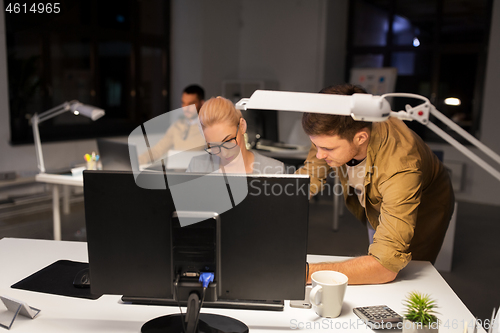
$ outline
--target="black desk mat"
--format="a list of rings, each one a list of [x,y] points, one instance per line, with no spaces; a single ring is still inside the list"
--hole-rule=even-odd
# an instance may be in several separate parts
[[[90,288],[78,288],[73,285],[74,278],[78,272],[89,267],[88,263],[77,262],[66,260],[59,260],[27,277],[11,286],[11,288],[44,293],[72,297],[92,299],[93,300],[97,299],[102,295],[95,295],[90,293]]]

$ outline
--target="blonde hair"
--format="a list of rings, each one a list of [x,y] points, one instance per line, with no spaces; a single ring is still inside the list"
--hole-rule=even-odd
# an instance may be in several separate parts
[[[224,97],[219,96],[215,98],[211,98],[203,104],[199,112],[199,118],[201,125],[203,129],[218,123],[225,122],[232,124],[238,125],[241,117],[242,119],[242,114],[240,110],[237,110],[232,102]]]

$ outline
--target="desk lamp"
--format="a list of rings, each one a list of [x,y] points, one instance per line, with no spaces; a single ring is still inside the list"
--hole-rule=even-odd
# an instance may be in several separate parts
[[[433,115],[478,148],[496,162],[500,164],[500,156],[463,129],[436,109],[427,98],[419,95],[406,93],[390,93],[379,96],[368,94],[338,95],[332,94],[311,93],[256,90],[250,98],[244,98],[236,103],[236,108],[242,110],[266,110],[289,111],[319,113],[349,116],[358,121],[377,122],[385,121],[390,117],[395,117],[402,120],[418,121],[433,131],[500,181],[500,172],[429,120],[429,114]],[[405,111],[393,112],[386,97],[401,97],[419,99],[424,103],[414,107],[406,105]]]
[[[104,110],[97,108],[93,106],[87,105],[81,103],[75,100],[62,104],[44,112],[39,115],[36,113],[32,116],[31,120],[31,124],[33,129],[33,134],[35,142],[35,147],[37,158],[38,167],[41,173],[45,173],[45,169],[38,126],[42,122],[59,115],[67,111],[72,111],[76,115],[83,115],[90,118],[94,121],[100,118],[105,114]]]

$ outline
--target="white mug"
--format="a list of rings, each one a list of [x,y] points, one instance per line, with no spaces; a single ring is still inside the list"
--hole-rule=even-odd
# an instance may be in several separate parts
[[[339,316],[341,312],[344,297],[348,281],[347,276],[339,272],[333,271],[318,271],[311,274],[312,285],[312,289],[310,293],[310,301],[313,307],[313,309],[319,316],[323,317],[334,318]]]

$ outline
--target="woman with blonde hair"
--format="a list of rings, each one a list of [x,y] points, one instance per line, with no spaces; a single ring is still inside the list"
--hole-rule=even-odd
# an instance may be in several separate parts
[[[187,172],[195,172],[208,173],[219,171],[226,173],[269,174],[280,174],[284,173],[284,164],[274,159],[261,155],[254,151],[249,151],[246,147],[244,138],[247,128],[247,124],[240,111],[235,108],[233,103],[227,99],[219,96],[215,98],[210,99],[204,103],[199,112],[199,118],[200,122],[207,146],[205,150],[208,154],[195,157],[190,162]]]

